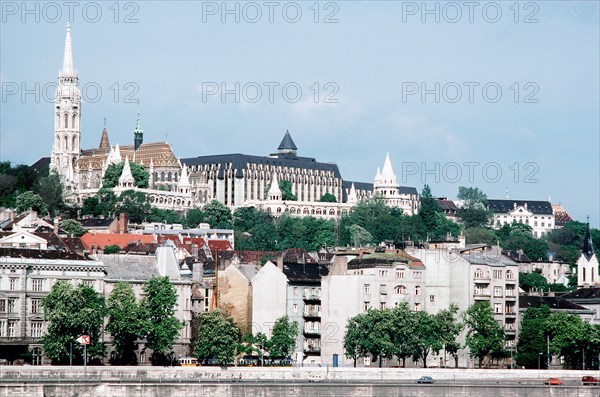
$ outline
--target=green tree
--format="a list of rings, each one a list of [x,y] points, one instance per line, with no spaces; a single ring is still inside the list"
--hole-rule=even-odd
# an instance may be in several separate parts
[[[153,277],[144,285],[143,289],[145,296],[141,303],[141,306],[145,320],[146,338],[146,343],[145,348],[152,349],[152,354],[150,359],[153,365],[166,365],[172,359],[173,351],[173,343],[179,334],[179,330],[183,327],[182,323],[178,321],[174,314],[177,300],[177,294],[168,277]]]
[[[440,333],[440,328],[436,317],[433,315],[423,311],[419,311],[414,313],[414,327],[413,332],[415,335],[415,342],[412,349],[414,361],[423,360],[423,368],[427,368],[427,358],[431,352],[438,353],[443,346]]]
[[[169,224],[185,224],[185,219],[182,214],[174,210],[168,209],[160,209],[155,207],[151,207],[147,219],[150,222],[159,222]]]
[[[113,188],[117,186],[124,167],[124,160],[123,162],[110,164],[107,168],[104,175],[102,186],[105,188]],[[129,163],[135,182],[135,186],[139,188],[148,188],[149,174],[142,165],[130,161]]]
[[[65,207],[63,194],[64,188],[60,177],[56,171],[51,171],[48,175],[39,178],[35,186],[35,191],[46,205],[50,214],[55,215]]]
[[[144,321],[141,308],[136,299],[132,286],[128,283],[122,282],[118,282],[115,286],[110,295],[107,303],[108,322],[105,330],[110,333],[113,338],[112,345],[116,354],[111,363],[123,365],[137,365],[137,356],[135,352],[138,347],[136,341],[142,338],[144,325]]]
[[[364,228],[356,224],[350,226],[351,236],[352,241],[355,248],[358,248],[371,245],[373,242],[373,236]]]
[[[482,191],[475,187],[466,187],[460,186],[457,198],[464,202],[462,206],[457,213],[458,216],[466,227],[484,227],[488,226],[493,214],[487,207],[488,204],[486,195]]]
[[[466,244],[486,244],[489,246],[495,245],[498,240],[496,233],[492,230],[487,228],[479,227],[467,227],[464,231],[465,240]]]
[[[140,223],[144,221],[150,212],[151,208],[147,195],[141,192],[133,190],[124,190],[117,199],[115,205],[115,211],[118,213],[123,213],[127,214],[129,219],[131,222]]]
[[[276,320],[271,333],[271,338],[268,340],[267,345],[270,357],[276,357],[287,358],[291,356],[294,350],[298,333],[299,326],[297,322],[289,320],[288,316],[283,316]]]
[[[205,222],[209,223],[212,228],[219,229],[231,229],[233,226],[233,218],[232,214],[231,209],[215,199],[207,204],[203,208],[204,218]]]
[[[336,196],[330,193],[326,193],[322,195],[319,200],[321,202],[337,202]]]
[[[453,356],[456,362],[455,365],[457,368],[457,359],[458,351],[461,346],[457,339],[464,326],[458,319],[458,307],[452,303],[448,309],[441,310],[435,315],[438,328],[438,332],[440,343],[445,352]]]
[[[61,221],[59,227],[64,231],[71,237],[80,237],[88,231],[83,228],[81,223],[75,220],[71,219],[68,219]]]
[[[481,368],[485,358],[496,352],[500,352],[503,348],[505,337],[504,332],[500,325],[495,321],[493,311],[488,301],[478,301],[469,307],[463,317],[467,330],[466,344],[469,348],[471,357],[477,357],[479,360],[479,367]]]
[[[343,340],[343,346],[346,357],[353,359],[353,366],[356,367],[358,358],[365,356],[366,351],[363,342],[367,337],[364,333],[365,329],[362,327],[363,321],[363,315],[360,314],[349,319],[347,323]]]
[[[417,335],[413,332],[416,326],[416,318],[415,311],[411,309],[408,302],[403,302],[394,308],[390,312],[392,324],[392,330],[391,334],[392,338],[392,343],[394,347],[394,354],[399,360],[402,359],[402,367],[405,367],[406,359],[412,356],[414,351],[414,347],[417,343]]]
[[[539,273],[535,272],[531,273],[519,273],[519,287],[528,293],[532,291],[537,291],[541,292],[549,289],[548,284],[546,278]]]
[[[47,212],[47,207],[43,200],[39,195],[34,193],[31,191],[25,191],[17,196],[16,201],[16,210],[19,212],[23,212],[29,210],[33,210],[42,215],[45,215]]]
[[[583,369],[583,357],[586,356],[586,368],[591,368],[592,364],[598,365],[596,359],[600,352],[600,328],[596,325],[592,325],[582,320],[578,315],[561,312],[553,313],[545,320],[545,330],[549,338],[551,352],[562,357],[564,369]]]
[[[395,353],[396,349],[394,345],[394,335],[393,318],[389,309],[383,310],[368,309],[370,310],[355,317],[355,321],[357,321],[360,332],[357,334],[358,340],[358,357],[365,357],[370,355],[374,361],[379,360],[379,367],[382,366],[381,358],[391,359]],[[348,340],[348,346],[352,346],[350,337]],[[345,353],[349,355],[350,351]]]
[[[108,245],[104,247],[103,252],[105,254],[116,254],[120,252],[121,250],[120,246],[116,244],[112,244],[114,245]]]
[[[100,340],[102,323],[106,312],[104,297],[93,289],[81,284],[76,288],[66,281],[57,281],[47,296],[42,299],[45,319],[48,323],[47,331],[42,339],[45,355],[51,359],[54,364],[66,364],[69,360],[70,345],[73,344],[73,351],[77,361],[82,360],[82,347],[75,340],[82,335],[90,335],[91,342],[87,349],[88,357],[97,357],[105,355],[105,346]]]
[[[186,220],[185,220],[188,227],[192,228],[196,228],[199,224],[205,222],[205,216],[202,210],[195,208],[189,210],[186,216]]]
[[[235,325],[231,317],[219,310],[215,310],[195,315],[192,321],[192,326],[195,330],[196,337],[192,342],[194,356],[201,362],[208,359],[216,359],[220,364],[227,365],[233,361],[240,348],[240,331]]]
[[[292,193],[292,184],[290,181],[286,180],[280,180],[279,183],[279,187],[282,193],[282,200],[287,201],[297,201],[298,197]]]
[[[544,356],[543,364],[539,354],[542,353],[545,357],[546,349],[546,338],[545,334],[546,328],[546,322],[550,316],[550,310],[547,305],[543,305],[539,308],[527,308],[522,317],[520,332],[517,348],[516,361],[517,365],[530,369],[534,369],[538,368],[538,359],[545,369],[547,361]]]
[[[420,202],[421,206],[418,214],[427,230],[431,233],[434,231],[437,226],[438,219],[437,215],[442,212],[437,201],[432,195],[429,185],[425,184],[422,191],[421,198]]]

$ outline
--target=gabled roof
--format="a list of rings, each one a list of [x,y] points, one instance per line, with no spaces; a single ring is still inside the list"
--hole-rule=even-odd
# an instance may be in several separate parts
[[[286,132],[278,148],[278,150],[291,150],[296,151],[297,147],[288,131],[286,129]]]
[[[514,210],[515,203],[517,207],[525,207],[527,204],[527,210],[534,214],[543,215],[553,215],[552,204],[548,201],[519,200],[505,199],[488,199],[488,205],[489,209],[495,213],[508,213]]]

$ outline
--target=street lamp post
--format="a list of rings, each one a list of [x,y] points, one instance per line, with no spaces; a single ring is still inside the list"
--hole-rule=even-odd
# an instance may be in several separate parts
[[[541,368],[541,357],[543,353],[540,352],[538,355],[538,370],[542,369]]]

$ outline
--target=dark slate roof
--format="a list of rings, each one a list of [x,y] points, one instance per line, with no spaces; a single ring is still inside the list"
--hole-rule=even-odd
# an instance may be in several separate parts
[[[519,295],[519,308],[524,310],[531,307],[535,308],[539,308],[543,305],[547,305],[552,311],[584,311],[594,313],[593,311],[574,303],[567,300],[563,297],[535,296],[529,296]]]
[[[316,264],[318,263],[306,250],[297,248],[290,248],[286,250],[281,254],[283,259],[283,263],[300,264]]]
[[[33,164],[31,166],[34,170],[39,171],[50,166],[50,157],[42,157]]]
[[[89,258],[79,255],[73,252],[69,252],[60,250],[48,250],[30,249],[8,248],[0,248],[0,257],[23,258],[48,259],[82,260],[90,259]]]
[[[297,147],[288,131],[287,130],[278,148],[278,150],[297,150]]]
[[[348,269],[352,269],[371,268],[385,266],[393,266],[399,262],[407,265],[411,268],[424,269],[425,267],[421,261],[406,254],[394,253],[365,253],[365,254],[348,262]]]
[[[488,203],[489,209],[496,213],[508,213],[514,209],[514,203],[518,207],[527,205],[527,209],[534,214],[545,215],[553,215],[552,204],[548,201],[517,200],[507,199],[487,199]]]
[[[416,188],[414,187],[412,187],[400,186],[399,189],[400,194],[413,195],[418,195],[418,192]]]
[[[111,224],[114,220],[114,218],[85,218],[83,219],[77,219],[77,221],[81,223],[84,228],[99,227],[107,227],[111,225]]]
[[[243,170],[247,168],[248,164],[257,164],[296,168],[302,168],[323,171],[332,172],[336,178],[342,178],[336,163],[324,163],[318,162],[313,158],[293,156],[280,155],[276,157],[260,156],[248,155],[236,153],[237,154],[226,154],[220,155],[200,156],[193,158],[181,159],[182,163],[189,167],[192,166],[210,164],[219,164],[218,178],[223,180],[225,169],[234,169],[236,172],[235,177],[239,178],[243,178]]]
[[[312,264],[288,263],[283,264],[283,272],[287,277],[290,282],[311,282],[320,283],[321,276],[327,276],[329,272],[328,268],[326,266],[317,264]]]
[[[350,190],[353,183],[355,185],[355,189],[357,190],[361,190],[372,191],[373,189],[373,184],[371,183],[360,182],[352,181],[343,181],[342,186],[344,190]]]
[[[444,211],[452,211],[457,212],[458,208],[454,202],[455,201],[444,199],[438,199],[437,202],[440,208]]]
[[[526,263],[530,263],[531,259],[526,255],[522,252],[518,251],[507,251],[503,253],[516,262]]]
[[[571,292],[565,294],[560,297],[567,300],[572,300],[576,301],[583,300],[593,300],[600,301],[600,288],[596,287],[589,288],[581,288]]]
[[[590,231],[590,227],[588,222],[587,227],[582,252],[585,257],[589,261],[594,254],[594,247]]]

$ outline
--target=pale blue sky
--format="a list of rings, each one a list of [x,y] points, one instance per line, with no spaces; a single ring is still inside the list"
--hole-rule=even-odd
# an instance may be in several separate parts
[[[88,84],[87,99],[94,100],[94,86],[103,93],[95,103],[82,103],[82,148],[98,146],[105,116],[111,143],[132,144],[138,104],[124,101],[134,86],[140,89],[131,99],[140,99],[145,142],[168,139],[179,158],[222,153],[268,154],[274,151],[288,128],[302,155],[338,164],[344,179],[371,182],[388,151],[400,183],[421,189],[424,182],[431,184],[434,195],[455,197],[460,185],[481,187],[491,199],[509,196],[516,199],[548,199],[561,203],[574,218],[584,221],[587,213],[596,228],[600,217],[599,62],[599,13],[597,1],[551,1],[479,3],[469,23],[469,9],[458,2],[462,16],[455,24],[456,9],[437,2],[427,2],[429,8],[440,8],[440,21],[422,11],[422,2],[319,2],[319,23],[315,23],[315,2],[277,2],[271,24],[265,2],[256,2],[263,16],[252,24],[256,9],[239,2],[239,24],[232,13],[221,22],[221,2],[120,2],[118,17],[113,2],[79,2],[73,14],[73,55],[81,86]],[[68,9],[62,7],[60,19],[47,3],[30,3],[33,14],[24,13],[20,2],[2,2],[0,75],[3,87],[0,115],[0,160],[30,164],[51,152],[53,128],[52,108],[53,88],[62,60]],[[222,102],[219,95],[203,96],[203,90],[225,82],[232,89],[237,81],[246,91],[237,104],[231,94]],[[303,91],[298,103],[288,103],[280,88],[287,83],[296,83]],[[433,96],[407,95],[407,88],[433,88],[438,81],[441,97],[438,104]],[[41,90],[39,102],[31,93],[21,99],[23,84],[31,90],[38,82]],[[254,104],[248,100],[255,96],[253,81],[262,87],[262,97]],[[278,82],[271,104],[265,83]],[[295,17],[295,3],[303,11],[298,23],[287,22]],[[323,103],[335,86],[337,103]],[[451,104],[457,86],[461,87],[463,97]],[[469,99],[468,83],[475,83],[472,103]],[[497,86],[503,91],[498,101],[492,104]],[[338,23],[322,23],[331,12]],[[502,13],[497,23],[487,22],[496,18],[496,3]],[[315,83],[319,86],[319,103],[314,103]],[[467,163],[475,163],[472,184]],[[124,24],[126,15],[139,21]],[[524,103],[528,94],[538,103]],[[287,100],[294,96],[294,89],[289,89]],[[528,16],[537,23],[523,23]],[[488,83],[487,98],[481,90]],[[16,83],[19,93],[10,94]],[[97,19],[96,7],[103,13]],[[459,164],[462,175],[455,175]]]

